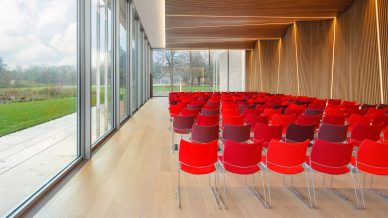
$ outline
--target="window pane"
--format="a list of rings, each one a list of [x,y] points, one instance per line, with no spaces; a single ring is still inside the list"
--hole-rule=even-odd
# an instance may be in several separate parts
[[[105,135],[112,127],[113,106],[112,101],[113,88],[112,72],[113,74],[112,63],[112,2],[109,0],[92,0],[92,69],[92,81],[91,88],[92,86],[91,101],[92,110],[91,118],[92,126],[91,133],[93,143]]]
[[[192,51],[192,75],[191,73],[192,81],[192,90],[195,91],[210,91],[209,78],[210,73],[209,72],[209,53],[208,49],[203,51],[199,50],[200,51]]]
[[[127,91],[127,77],[129,68],[128,67],[128,53],[127,48],[128,30],[128,26],[127,21],[128,17],[127,8],[128,4],[126,0],[120,0],[120,16],[119,14],[120,20],[120,49],[119,51],[120,57],[119,61],[120,71],[120,118],[121,120],[125,119],[128,115],[128,105],[127,98],[128,100]]]
[[[137,61],[138,59],[137,51],[138,47],[138,22],[135,18],[135,16],[132,12],[132,30],[131,45],[132,53],[131,51],[132,59],[132,73],[131,71],[132,76],[131,87],[132,85],[131,92],[131,110],[132,112],[136,110],[137,108],[137,102],[138,102],[137,98],[138,94],[137,95],[137,91],[138,71],[137,73],[138,65]]]
[[[180,50],[175,51],[171,50],[173,51],[166,51],[168,59],[169,66],[172,70],[173,76],[173,91],[179,92],[180,91],[191,91],[192,89],[191,71],[190,58],[190,51],[186,51]]]
[[[230,50],[229,53],[229,91],[243,91],[242,87],[243,81],[243,74],[245,74],[245,54],[243,50]]]
[[[153,61],[152,70],[153,76],[152,74],[153,84],[153,96],[168,96],[168,94],[171,90],[172,81],[171,74],[171,68],[167,67],[169,66],[169,58],[168,53],[164,50],[160,49],[156,49],[152,51],[153,55]]]
[[[77,94],[77,0],[64,1],[56,0],[43,0],[41,1],[0,1],[0,66],[0,197],[0,216],[16,206],[43,185],[78,156],[77,135],[77,114],[76,110]]]

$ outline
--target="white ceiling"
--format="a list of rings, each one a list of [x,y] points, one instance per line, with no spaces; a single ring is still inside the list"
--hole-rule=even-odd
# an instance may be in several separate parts
[[[143,26],[147,35],[152,48],[165,48],[165,0],[133,0]]]

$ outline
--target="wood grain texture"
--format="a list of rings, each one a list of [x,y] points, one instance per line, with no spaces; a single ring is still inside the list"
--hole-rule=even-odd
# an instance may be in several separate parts
[[[196,37],[203,37],[207,36],[227,38],[239,38],[239,41],[247,41],[247,38],[255,38],[255,40],[281,37],[284,33],[286,29],[296,21],[305,21],[329,19],[343,12],[351,5],[354,0],[292,0],[243,0],[239,1],[231,0],[189,0],[185,1],[177,0],[166,0],[166,48],[190,48],[196,46],[192,41],[187,41],[187,47],[184,42],[176,43],[179,38]],[[226,49],[228,46],[228,41],[222,38],[218,44],[224,43]],[[198,45],[202,49],[207,40],[203,39],[203,43]],[[254,47],[252,43],[250,49]],[[208,46],[212,46],[209,42]],[[247,45],[243,43],[240,45]]]
[[[300,95],[304,95],[313,96],[321,98],[327,98],[330,94],[332,65],[334,30],[334,25],[333,20],[326,20],[328,21],[298,22],[296,26],[297,30],[297,39],[298,59],[299,71]]]
[[[384,91],[383,93],[384,103],[387,104],[388,102],[388,0],[379,0],[377,1],[378,5],[378,9],[380,33],[381,52],[382,70],[382,78]]]
[[[252,183],[252,176],[247,177],[231,174],[226,174],[228,190],[227,196],[228,210],[219,210],[216,202],[209,187],[207,175],[192,175],[181,172],[181,193],[182,209],[177,208],[176,188],[177,184],[177,154],[171,154],[171,134],[168,130],[169,125],[168,98],[152,98],[132,117],[94,154],[92,159],[79,168],[71,177],[62,182],[60,186],[24,215],[24,217],[86,217],[97,218],[101,217],[178,218],[230,218],[269,217],[273,218],[290,217],[312,217],[316,218],[341,217],[385,217],[387,210],[387,202],[370,192],[365,191],[366,210],[358,210],[330,192],[321,189],[322,179],[322,174],[316,173],[314,175],[317,192],[318,209],[310,209],[283,185],[283,175],[270,172],[272,202],[273,209],[265,209],[245,185]],[[351,178],[349,174],[341,176],[335,176],[333,185],[337,189],[353,199]],[[306,196],[307,191],[304,173],[293,176],[293,184]],[[387,188],[388,177],[374,177],[376,188]],[[287,176],[287,184],[291,184],[291,177]],[[326,184],[331,180],[326,176]],[[259,177],[256,173],[256,184]],[[221,186],[224,179],[221,175]],[[369,176],[367,176],[367,184],[369,184]]]
[[[295,26],[291,26],[288,30],[286,34],[281,38],[280,61],[280,66],[279,79],[280,77],[279,86],[279,93],[290,94],[297,95],[297,87],[298,83],[297,76],[296,50],[295,35],[294,30],[295,32]]]
[[[380,103],[381,100],[379,74],[378,52],[375,5],[373,0],[357,0],[347,11],[337,18],[334,72],[333,91],[333,98],[342,98],[346,100],[355,100],[359,102],[372,103]]]
[[[275,93],[277,90],[278,73],[279,57],[279,51],[278,46],[279,40],[261,40],[259,41],[261,48],[261,52],[260,56],[262,65],[261,70],[262,74],[263,86],[262,91],[266,92]]]

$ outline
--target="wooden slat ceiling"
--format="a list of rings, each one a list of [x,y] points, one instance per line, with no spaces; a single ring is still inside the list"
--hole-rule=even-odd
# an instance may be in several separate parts
[[[253,49],[256,40],[261,39],[276,39],[284,35],[289,26],[296,21],[303,21],[331,19],[344,11],[351,6],[354,0],[166,0],[166,48],[175,49]]]

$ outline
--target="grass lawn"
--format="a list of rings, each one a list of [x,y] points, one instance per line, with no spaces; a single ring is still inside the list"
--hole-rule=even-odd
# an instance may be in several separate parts
[[[193,87],[187,86],[183,86],[183,91],[212,91],[212,87],[209,88],[209,86],[191,86]],[[171,91],[171,86],[153,85],[153,91],[158,92],[164,91],[168,92]],[[173,86],[173,90],[175,91],[179,91],[179,86]]]
[[[63,98],[46,100],[25,102],[21,102],[5,104],[0,104],[0,136],[1,136],[40,124],[75,112],[76,110],[76,97],[69,97]]]

